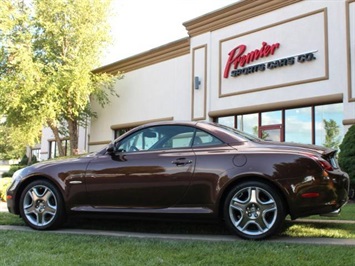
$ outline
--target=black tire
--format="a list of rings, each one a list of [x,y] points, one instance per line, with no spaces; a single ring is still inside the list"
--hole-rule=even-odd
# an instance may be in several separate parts
[[[224,210],[223,208],[224,219],[227,226],[233,233],[244,239],[255,240],[259,240],[267,238],[278,233],[282,226],[285,216],[285,209],[281,198],[274,188],[267,184],[257,181],[248,181],[237,185],[229,192],[224,203]]]
[[[63,200],[59,191],[53,184],[48,181],[44,180],[36,180],[29,184],[23,191],[21,195],[20,202],[20,212],[21,216],[27,225],[34,229],[39,230],[45,230],[54,229],[62,225],[65,220],[65,213],[64,204]]]

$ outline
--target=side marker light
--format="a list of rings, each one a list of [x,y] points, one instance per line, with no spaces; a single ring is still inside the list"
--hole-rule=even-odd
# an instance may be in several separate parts
[[[308,193],[305,193],[300,196],[303,198],[316,198],[320,196],[320,194],[316,192],[312,192]]]

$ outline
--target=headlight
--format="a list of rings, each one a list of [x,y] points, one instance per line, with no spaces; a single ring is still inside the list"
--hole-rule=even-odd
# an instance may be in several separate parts
[[[22,174],[23,169],[20,169],[18,170],[13,174],[12,179],[12,183],[9,188],[8,191],[12,191],[16,188],[20,181],[21,177],[21,172]]]

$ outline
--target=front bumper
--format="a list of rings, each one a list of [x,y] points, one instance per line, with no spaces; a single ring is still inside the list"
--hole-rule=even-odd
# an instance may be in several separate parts
[[[15,207],[15,202],[13,196],[14,198],[14,196],[11,191],[7,191],[7,207],[9,212],[15,214],[19,214],[18,208]]]

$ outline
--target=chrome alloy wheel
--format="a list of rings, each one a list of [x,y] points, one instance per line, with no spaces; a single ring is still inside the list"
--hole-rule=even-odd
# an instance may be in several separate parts
[[[56,196],[52,190],[48,187],[44,185],[35,185],[29,189],[26,193],[23,198],[23,214],[25,215],[28,222],[37,227],[44,227],[50,223],[56,218],[57,210],[58,205]]]
[[[266,190],[260,187],[247,186],[237,191],[232,197],[229,204],[229,217],[232,224],[238,231],[245,235],[252,236],[257,236],[268,232],[274,225],[278,216],[278,209],[274,197]]]

